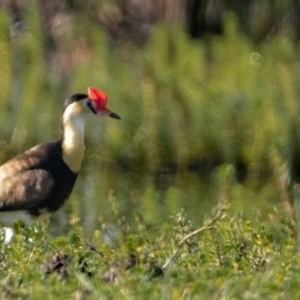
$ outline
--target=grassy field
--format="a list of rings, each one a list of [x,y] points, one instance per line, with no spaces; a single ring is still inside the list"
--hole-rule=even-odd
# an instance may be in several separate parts
[[[59,137],[61,108],[65,98],[76,92],[86,92],[87,86],[97,86],[109,94],[109,108],[122,116],[121,122],[107,119],[90,121],[86,129],[86,153],[83,168],[74,191],[61,219],[65,222],[64,226],[45,223],[25,229],[21,223],[15,224],[18,234],[10,245],[4,245],[0,240],[0,298],[7,299],[147,299],[299,299],[299,240],[297,210],[292,207],[296,197],[293,193],[294,181],[298,175],[297,166],[299,148],[299,52],[297,46],[284,36],[274,37],[259,45],[254,45],[240,33],[234,15],[227,15],[224,36],[208,38],[204,41],[190,40],[182,29],[182,24],[158,24],[153,30],[152,37],[145,46],[139,47],[129,42],[114,46],[105,32],[84,15],[75,15],[67,21],[63,38],[57,37],[56,52],[49,52],[45,43],[39,14],[33,5],[28,5],[25,13],[26,29],[15,37],[11,34],[9,15],[0,10],[0,163],[38,143]],[[217,218],[212,228],[207,228],[184,243],[178,254],[165,271],[161,269],[183,237],[213,219],[218,209],[218,203],[227,205],[226,216]],[[58,232],[56,227],[64,227],[64,233]]]
[[[95,231],[92,239],[88,242],[84,239],[81,227],[74,227],[67,235],[52,239],[48,234],[48,223],[25,229],[20,223],[16,225],[18,233],[11,245],[1,245],[0,278],[1,299],[175,299],[298,299],[300,295],[298,287],[300,259],[294,224],[274,210],[270,212],[267,219],[258,217],[251,221],[246,219],[242,213],[232,216],[225,216],[226,210],[219,207],[205,220],[203,229],[198,236],[193,236],[184,243],[180,250],[177,246],[180,240],[196,228],[182,210],[169,219],[155,235],[150,235],[144,222],[137,217],[134,226],[124,223],[119,227],[118,231],[110,231],[104,226],[101,231]],[[176,249],[180,251],[166,268],[165,264]]]

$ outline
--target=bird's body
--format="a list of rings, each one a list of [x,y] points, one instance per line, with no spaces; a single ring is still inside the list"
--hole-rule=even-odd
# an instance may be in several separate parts
[[[5,226],[13,226],[16,219],[21,219],[27,224],[44,219],[60,208],[68,198],[74,186],[77,176],[67,165],[62,158],[62,140],[41,144],[12,159],[0,167],[0,182],[1,186],[0,193],[0,219]]]
[[[107,99],[104,93],[94,88],[89,88],[89,96],[84,94],[76,94],[70,97],[65,103],[65,109],[63,115],[63,134],[60,140],[52,142],[40,144],[21,154],[13,158],[0,167],[0,220],[5,227],[13,227],[14,222],[18,219],[22,219],[28,225],[34,222],[47,219],[65,203],[71,193],[79,171],[83,157],[84,151],[84,121],[86,116],[99,114],[104,115],[108,115],[114,118],[119,118],[119,116],[113,113],[106,108],[106,103]]]

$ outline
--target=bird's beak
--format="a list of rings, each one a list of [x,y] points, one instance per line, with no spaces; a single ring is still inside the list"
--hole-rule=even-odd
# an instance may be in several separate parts
[[[117,114],[113,112],[111,112],[110,111],[109,116],[116,119],[121,119],[121,117]]]

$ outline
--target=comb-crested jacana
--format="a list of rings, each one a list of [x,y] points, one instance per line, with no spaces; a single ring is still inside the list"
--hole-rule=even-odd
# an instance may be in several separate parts
[[[56,141],[40,144],[17,156],[8,161],[0,167],[0,220],[4,227],[11,228],[6,231],[6,236],[5,241],[8,242],[13,235],[13,226],[15,221],[19,219],[23,220],[26,225],[49,218],[55,212],[65,203],[71,193],[81,166],[84,152],[84,127],[85,119],[91,116],[109,116],[116,119],[120,119],[120,117],[106,108],[107,96],[104,92],[94,88],[88,88],[88,95],[84,94],[74,94],[65,101],[62,119],[62,135],[60,139]]]

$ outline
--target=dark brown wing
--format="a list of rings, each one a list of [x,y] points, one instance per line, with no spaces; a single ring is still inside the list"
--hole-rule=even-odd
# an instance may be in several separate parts
[[[10,211],[22,209],[30,209],[48,196],[54,185],[54,181],[50,172],[39,168],[41,161],[46,158],[41,156],[41,149],[45,145],[41,144],[10,160],[0,167],[0,211]]]
[[[28,209],[32,208],[48,196],[52,189],[54,184],[54,181],[50,173],[44,170],[29,170],[12,176],[0,182],[0,211],[10,211],[22,209]]]
[[[6,179],[14,175],[16,175],[24,171],[38,167],[39,164],[41,160],[41,153],[43,149],[45,144],[40,144],[17,156],[8,161],[0,167],[0,188],[1,186],[1,182]]]

